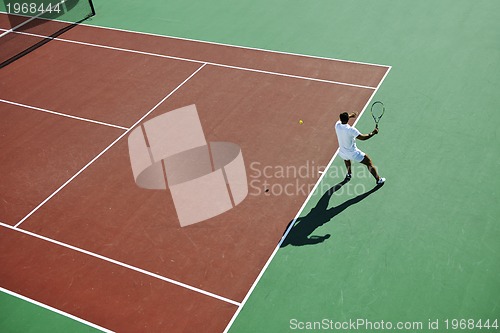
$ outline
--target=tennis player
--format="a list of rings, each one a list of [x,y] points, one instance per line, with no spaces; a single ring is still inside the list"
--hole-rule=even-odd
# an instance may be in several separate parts
[[[375,179],[377,184],[381,185],[385,182],[385,178],[380,177],[370,158],[356,146],[356,139],[363,140],[361,141],[367,140],[378,133],[378,129],[376,127],[370,134],[361,134],[360,131],[348,124],[349,119],[357,117],[357,113],[349,113],[345,112],[340,115],[340,120],[336,122],[335,127],[336,132],[339,144],[339,154],[344,161],[347,169],[347,173],[346,178],[349,179],[352,177],[351,164],[351,160],[362,163],[367,166],[368,169]]]

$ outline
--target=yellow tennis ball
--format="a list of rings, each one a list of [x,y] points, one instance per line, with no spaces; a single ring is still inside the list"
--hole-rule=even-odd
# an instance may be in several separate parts
[[[303,124],[303,121],[301,120],[299,120],[299,124]]]

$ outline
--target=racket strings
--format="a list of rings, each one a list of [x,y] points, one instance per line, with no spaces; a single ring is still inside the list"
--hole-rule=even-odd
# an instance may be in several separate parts
[[[371,110],[371,112],[374,118],[380,119],[383,116],[385,109],[384,105],[380,102],[376,102],[372,105]]]

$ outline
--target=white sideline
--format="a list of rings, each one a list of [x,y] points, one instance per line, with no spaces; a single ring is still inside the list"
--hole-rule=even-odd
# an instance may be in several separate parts
[[[130,33],[134,34],[158,37],[163,38],[168,38],[186,41],[203,43],[206,44],[216,45],[234,48],[238,48],[248,50],[259,51],[279,54],[286,55],[296,56],[315,59],[324,60],[328,60],[349,63],[374,66],[379,67],[391,68],[391,66],[379,64],[357,61],[335,58],[324,57],[304,54],[281,51],[278,51],[260,48],[237,45],[208,41],[194,39],[182,37],[166,35],[157,34],[155,33],[141,32],[118,28],[108,27],[81,23],[78,25],[99,29],[117,31]],[[6,12],[0,10],[0,13],[7,14]],[[4,29],[0,29],[0,30],[8,31]],[[23,15],[29,17],[29,16]]]
[[[79,322],[86,325],[102,331],[108,333],[114,333],[114,331],[109,330],[103,327],[68,313],[40,302],[4,288],[0,287],[0,292],[2,292],[23,300],[48,310],[54,312],[71,319]]]
[[[108,257],[59,241],[22,229],[10,226],[10,225],[0,222],[0,226],[52,243],[72,250],[81,253],[97,258],[102,260],[152,277],[178,286],[225,302],[233,305],[240,306],[239,302],[227,298],[178,281],[173,279],[168,278],[158,274],[130,265]]]
[[[375,90],[375,87],[374,87],[330,80],[314,78],[304,76],[275,72],[243,67],[230,65],[187,58],[166,55],[136,50],[115,47],[99,44],[85,42],[66,39],[58,37],[54,38],[36,34],[23,32],[13,32],[11,33],[41,38],[50,38],[48,39],[68,43],[93,47],[111,50],[137,54],[182,61],[212,65],[212,66],[221,67],[239,70],[266,74],[306,80],[354,87],[366,89]]]

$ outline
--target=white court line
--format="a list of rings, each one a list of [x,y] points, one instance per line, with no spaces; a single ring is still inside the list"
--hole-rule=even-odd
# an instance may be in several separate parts
[[[86,118],[79,117],[54,111],[49,110],[32,106],[24,104],[13,102],[8,100],[0,99],[0,102],[31,109],[39,111],[69,118],[83,121],[107,126],[116,128],[124,130],[128,130],[128,128],[108,123],[98,121]]]
[[[114,331],[109,330],[105,328],[90,322],[75,316],[63,311],[50,306],[32,299],[14,292],[1,287],[0,288],[0,292],[2,292],[23,300],[56,313],[69,318],[73,320],[77,321],[86,325],[107,333],[114,333]],[[26,320],[30,320],[27,317]]]
[[[81,23],[78,25],[99,29],[117,31],[130,33],[134,34],[150,36],[194,42],[228,47],[249,50],[287,55],[294,56],[316,59],[322,60],[326,60],[349,63],[372,66],[390,68],[391,66],[379,64],[364,62],[349,60],[334,58],[325,57],[280,51],[266,49],[260,48],[237,45],[208,41],[194,39],[174,36],[157,34],[155,33],[141,32],[118,28],[115,28]],[[7,14],[6,12],[0,11],[0,13]]]
[[[240,306],[239,302],[221,296],[201,289],[175,280],[163,276],[137,267],[130,265],[108,257],[71,245],[50,238],[22,229],[16,228],[4,223],[0,222],[0,226],[46,241],[93,257],[140,273],[178,286],[225,302],[233,305]]]
[[[236,48],[247,50],[257,51],[285,55],[295,56],[321,60],[325,60],[349,63],[356,64],[373,66],[378,67],[390,68],[391,66],[379,64],[364,62],[349,60],[334,58],[325,57],[295,53],[265,49],[261,48],[252,47],[222,43],[217,42],[200,40],[181,37],[151,33],[144,32],[140,32],[117,28],[107,27],[82,23],[79,25],[95,28],[107,30],[117,31],[150,36],[194,42]]]
[[[282,73],[262,70],[243,67],[229,65],[218,63],[204,61],[181,57],[172,56],[148,52],[115,47],[99,44],[90,43],[60,38],[54,38],[36,34],[23,32],[14,32],[12,33],[42,38],[47,38],[62,42],[99,48],[117,51],[137,54],[170,59],[209,65],[245,71],[254,72],[285,77],[299,79],[307,80],[325,83],[341,85],[366,89],[375,90],[375,87],[353,84],[344,82],[321,79],[302,76]]]
[[[100,153],[75,174],[37,206],[20,221],[14,226],[17,228],[27,219],[41,207],[60,191],[85,170],[92,164],[101,156],[112,147],[135,127],[141,122],[167,99],[181,87],[205,66],[207,64],[203,64],[193,73],[151,109],[132,126],[128,129],[107,147]]]
[[[338,153],[338,148],[333,155],[326,168],[324,173],[323,172],[313,188],[306,199],[293,220],[288,227],[281,239],[264,266],[253,284],[230,321],[226,327],[223,333],[228,333],[231,327],[236,319],[243,308],[259,282],[280,248],[285,239],[293,227],[296,221],[302,213],[306,206],[322,180],[327,173],[327,170],[330,168]],[[367,108],[369,104],[373,97],[376,93],[387,76],[392,67],[389,67],[387,71],[375,90],[373,92],[364,107],[355,121],[353,125],[354,127]]]

